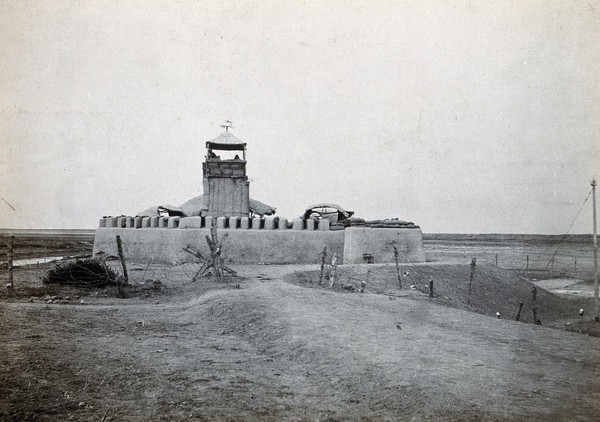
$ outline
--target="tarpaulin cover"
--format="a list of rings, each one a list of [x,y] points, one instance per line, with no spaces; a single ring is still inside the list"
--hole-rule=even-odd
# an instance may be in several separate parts
[[[201,211],[208,210],[208,197],[205,195],[200,195],[187,201],[179,207],[188,216],[195,216],[200,215]],[[260,215],[270,215],[275,214],[276,208],[263,203],[252,198],[250,198],[249,204],[250,210],[253,214]]]

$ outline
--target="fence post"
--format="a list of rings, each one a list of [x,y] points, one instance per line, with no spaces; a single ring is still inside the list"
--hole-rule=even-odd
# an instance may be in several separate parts
[[[496,253],[495,258],[495,266],[498,267],[498,256]]]
[[[123,271],[124,284],[127,285],[128,283],[128,275],[123,252],[122,243],[120,236],[121,235],[116,235],[116,239],[118,252],[119,260],[120,260]]]
[[[325,246],[323,250],[320,255],[321,255],[320,269],[320,273],[318,285],[320,286],[321,284],[323,279],[324,273],[325,262],[327,254],[327,246]]]
[[[523,302],[521,301],[519,301],[519,308],[516,316],[515,321],[519,321],[520,319],[521,312],[523,307]]]
[[[398,258],[399,254],[398,250],[396,246],[393,246],[395,259],[395,263],[397,272],[397,276],[399,285],[399,289],[402,289],[402,287],[401,272],[399,268],[399,263]]]
[[[526,269],[530,268],[529,267],[529,255],[527,255],[526,258]]]
[[[330,279],[331,279],[329,288],[332,288],[335,283],[337,276],[337,254],[334,252],[332,259],[331,268],[331,272]]]
[[[537,324],[538,319],[537,318],[537,310],[536,301],[537,291],[536,287],[533,287],[532,292],[532,308],[533,318],[534,324]]]
[[[470,265],[470,278],[468,288],[468,295],[467,302],[470,307],[471,304],[471,300],[472,284],[474,277],[476,265],[476,258],[472,258],[472,261]]]
[[[10,235],[9,239],[7,256],[8,260],[9,282],[10,289],[14,287],[14,269],[13,265],[14,247],[14,235]]]
[[[361,284],[360,293],[364,293],[365,291],[366,286],[369,282],[370,276],[370,269],[368,269],[367,272],[366,277],[366,281],[361,281]]]

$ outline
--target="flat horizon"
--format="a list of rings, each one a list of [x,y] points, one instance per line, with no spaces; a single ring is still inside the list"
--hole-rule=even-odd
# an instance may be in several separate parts
[[[485,232],[433,232],[423,231],[421,227],[421,230],[424,236],[431,235],[458,235],[462,236],[469,235],[479,235],[502,236],[539,236],[560,237],[565,236],[582,237],[593,236],[593,233],[567,233],[559,234],[537,233],[517,233]],[[34,232],[36,231],[41,232],[45,231],[50,232],[58,232],[81,231],[94,232],[98,227],[96,228],[0,228],[0,234],[3,234],[11,232],[28,232],[26,231]],[[131,228],[131,230],[138,230],[140,229],[135,229]],[[169,229],[172,230],[179,230],[177,229]]]

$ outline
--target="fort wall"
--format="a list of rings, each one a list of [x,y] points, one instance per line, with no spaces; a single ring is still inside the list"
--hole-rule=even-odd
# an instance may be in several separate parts
[[[220,229],[217,234],[223,245],[223,254],[229,264],[302,264],[318,262],[319,253],[327,246],[328,253],[343,256],[344,231],[315,232],[286,230],[258,230]],[[190,254],[182,250],[187,246],[209,257],[210,255],[205,236],[210,236],[210,230],[205,228],[183,230],[164,228],[151,228],[134,230],[125,228],[99,228],[96,232],[94,247],[94,256],[99,252],[117,256],[116,235],[121,237],[126,259],[133,262],[194,262],[195,258]]]
[[[395,262],[394,247],[396,247],[398,254],[398,261],[402,263],[418,262],[422,262],[426,261],[423,245],[422,233],[420,229],[403,229],[381,228],[357,227],[347,227],[345,231],[343,262],[346,264],[356,264],[365,262],[366,255],[370,256],[374,263],[378,263]]]
[[[350,227],[343,230],[330,230],[328,220],[303,220],[299,218],[290,221],[274,217],[262,218],[233,217],[229,218],[193,217],[121,217],[101,218],[94,240],[94,256],[101,253],[111,256],[117,256],[116,235],[120,235],[126,259],[133,262],[194,262],[195,258],[182,249],[187,246],[208,256],[209,252],[205,236],[210,235],[210,229],[214,224],[218,229],[218,235],[223,244],[224,257],[229,264],[307,264],[319,262],[319,255],[326,245],[330,256],[335,252],[342,263],[364,263],[368,255],[377,263],[394,262],[393,246],[397,246],[400,262],[425,262],[421,229],[415,228],[384,228]]]

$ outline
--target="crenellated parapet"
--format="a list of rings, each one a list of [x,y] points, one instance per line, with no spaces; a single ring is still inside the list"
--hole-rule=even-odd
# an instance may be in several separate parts
[[[99,228],[117,228],[140,229],[157,228],[180,229],[197,229],[210,228],[214,226],[220,229],[261,230],[288,230],[327,231],[331,229],[329,220],[325,219],[320,220],[296,218],[291,221],[285,218],[275,217],[271,216],[267,217],[241,217],[237,216],[229,217],[195,216],[189,217],[169,216],[136,217],[128,216],[117,216],[119,217],[108,216],[100,219],[99,224]]]

